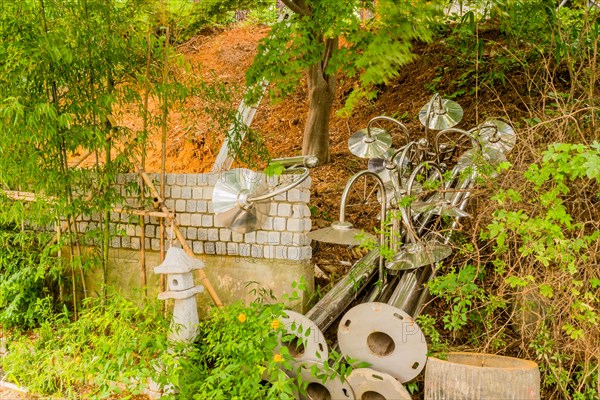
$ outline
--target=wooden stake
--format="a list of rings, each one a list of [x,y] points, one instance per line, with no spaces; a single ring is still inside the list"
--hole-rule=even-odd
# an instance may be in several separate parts
[[[168,208],[164,204],[164,203],[152,181],[145,171],[141,167],[138,163],[136,165],[138,172],[150,190],[151,194],[156,198],[161,210],[166,213],[172,215]],[[223,304],[211,283],[202,268],[197,271],[199,278],[217,307],[222,307]],[[187,243],[178,225],[176,218],[172,218],[173,224],[173,230],[184,251],[191,257],[197,258]]]

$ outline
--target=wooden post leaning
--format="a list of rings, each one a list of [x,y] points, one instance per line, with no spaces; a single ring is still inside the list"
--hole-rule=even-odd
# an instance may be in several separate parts
[[[138,173],[142,178],[150,190],[153,197],[156,198],[159,205],[160,210],[170,216],[169,219],[171,219],[173,223],[173,230],[182,247],[187,254],[192,257],[197,258],[188,244],[179,227],[176,219],[164,203],[164,199],[161,198],[152,181],[145,171],[144,171],[139,163],[135,163]],[[222,307],[223,304],[211,283],[205,273],[203,269],[199,269],[197,273],[201,281],[214,303],[218,307]]]

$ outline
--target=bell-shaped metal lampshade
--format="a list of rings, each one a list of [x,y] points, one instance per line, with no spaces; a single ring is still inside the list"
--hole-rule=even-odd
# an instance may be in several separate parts
[[[495,148],[505,154],[511,151],[516,143],[516,135],[514,130],[511,125],[503,121],[497,120],[488,120],[477,127],[479,139],[481,140],[482,146]]]
[[[436,93],[432,98],[419,112],[419,119],[422,124],[429,129],[436,130],[444,130],[455,126],[462,120],[463,114],[463,108],[457,103],[447,99],[443,99]]]
[[[371,158],[382,157],[387,151],[391,147],[392,141],[391,135],[381,128],[374,127],[362,129],[354,133],[349,139],[348,144],[350,152],[360,158]]]
[[[411,203],[411,210],[415,213],[419,213],[430,212],[436,215],[448,216],[453,217],[470,217],[470,214],[451,204],[444,198],[431,201],[415,201]]]
[[[462,170],[471,167],[476,167],[477,165],[488,164],[496,166],[503,162],[507,161],[506,157],[503,152],[494,147],[483,147],[483,152],[476,151],[472,149],[466,151],[461,155],[457,161],[457,167]]]
[[[343,221],[336,221],[329,227],[313,231],[307,233],[307,237],[313,240],[328,243],[347,245],[359,245],[365,239],[377,240],[374,235],[355,228],[351,223]]]
[[[447,245],[438,243],[434,241],[427,242],[409,243],[402,246],[399,251],[395,254],[391,262],[386,263],[386,268],[392,273],[399,271],[412,270],[426,265],[430,265],[440,261],[448,257],[452,252],[451,247]]]
[[[222,173],[218,181],[215,185],[212,198],[216,221],[234,231],[240,233],[252,232],[258,228],[266,215],[269,207],[269,202],[249,202],[248,198],[265,193],[267,189],[266,180],[263,174],[247,169],[234,169]]]

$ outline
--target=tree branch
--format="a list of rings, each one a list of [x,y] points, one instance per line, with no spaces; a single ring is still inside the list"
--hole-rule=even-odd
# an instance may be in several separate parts
[[[294,12],[298,14],[306,16],[310,16],[311,15],[310,11],[303,0],[282,0],[283,3]]]
[[[324,74],[326,74],[325,71],[331,58],[333,54],[337,49],[338,47],[339,39],[337,36],[333,38],[329,38],[325,40],[325,50],[323,54],[322,63],[322,69]]]

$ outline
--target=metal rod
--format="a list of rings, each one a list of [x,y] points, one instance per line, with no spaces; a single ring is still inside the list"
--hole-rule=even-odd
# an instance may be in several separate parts
[[[308,168],[313,168],[317,166],[319,162],[318,158],[313,155],[307,155],[303,156],[299,156],[280,158],[271,159],[269,164],[278,164],[286,168],[291,167],[296,167],[300,166]]]
[[[406,126],[396,119],[386,116],[378,116],[373,118],[368,122],[367,129],[367,134],[370,138],[372,136],[371,135],[370,131],[372,123],[379,120],[383,120],[387,121],[392,122],[401,128],[401,129],[405,136],[407,143],[410,139],[410,134]]]
[[[374,249],[354,264],[347,274],[330,289],[305,315],[317,325],[321,331],[325,331],[346,309],[368,285],[376,270],[376,266],[375,262],[379,259],[380,253],[378,249]]]
[[[249,202],[258,202],[262,201],[267,200],[285,192],[295,187],[304,181],[308,177],[309,173],[308,168],[304,167],[300,167],[287,170],[286,173],[292,173],[298,171],[302,171],[302,174],[295,180],[287,184],[282,186],[278,186],[275,190],[259,196],[250,197],[246,200]]]

